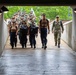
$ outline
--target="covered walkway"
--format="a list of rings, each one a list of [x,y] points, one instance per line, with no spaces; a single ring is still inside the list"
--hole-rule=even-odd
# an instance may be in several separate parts
[[[30,48],[29,43],[28,44],[26,49],[21,49],[21,47],[19,43],[18,44],[17,48],[13,49],[11,49],[9,43],[9,38],[8,40],[4,51],[1,58],[0,59],[0,75],[76,75],[76,56],[71,52],[69,51],[73,51],[62,41],[61,40],[62,45],[61,43],[61,48],[59,48],[55,46],[54,47],[54,42],[53,35],[51,32],[48,36],[48,48],[45,50],[41,48],[40,36],[39,36],[36,38],[37,42],[37,48],[35,49],[31,48],[33,49]]]
[[[54,40],[53,35],[51,32],[48,36],[48,48],[45,50],[41,48],[40,36],[38,35],[37,39],[36,37],[37,43],[37,47],[36,49],[30,48],[29,41],[27,47],[27,48],[22,49],[18,41],[18,45],[17,48],[13,49],[11,49],[9,42],[9,37],[7,41],[7,43],[6,40],[8,36],[8,33],[6,24],[4,22],[4,14],[3,12],[0,16],[0,33],[1,31],[0,36],[0,56],[1,54],[0,61],[0,75],[76,75],[76,53],[75,55],[76,51],[76,14],[74,13],[74,9],[76,6],[71,8],[73,9],[73,18],[72,22],[68,25],[63,26],[65,27],[65,32],[63,34],[65,35],[61,38],[63,39],[61,42],[61,47],[59,48],[55,46],[54,45]],[[6,42],[6,46],[5,45],[5,44]],[[4,45],[5,47],[4,49]]]

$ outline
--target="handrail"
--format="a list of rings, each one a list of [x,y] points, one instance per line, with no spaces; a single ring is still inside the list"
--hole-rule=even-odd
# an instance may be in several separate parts
[[[68,21],[64,23],[63,24],[63,25],[67,25],[69,23],[73,21],[71,20],[69,21]]]

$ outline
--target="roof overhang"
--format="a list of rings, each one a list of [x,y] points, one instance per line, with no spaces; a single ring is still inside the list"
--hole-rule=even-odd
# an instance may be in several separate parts
[[[0,5],[4,5],[13,6],[75,6],[76,5],[76,1],[74,0],[70,1],[72,0],[0,0]]]

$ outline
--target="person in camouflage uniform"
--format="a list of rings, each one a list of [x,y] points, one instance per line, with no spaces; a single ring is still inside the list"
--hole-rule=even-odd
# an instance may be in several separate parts
[[[57,14],[56,19],[53,23],[52,28],[52,33],[54,33],[55,45],[56,47],[58,43],[58,48],[60,48],[60,43],[61,35],[61,31],[63,34],[64,28],[62,23],[63,22],[59,20],[59,16]]]

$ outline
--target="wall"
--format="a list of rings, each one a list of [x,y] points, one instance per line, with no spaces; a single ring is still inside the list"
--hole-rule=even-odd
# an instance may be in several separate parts
[[[76,6],[73,6],[72,8],[73,14],[73,18],[72,22],[70,22],[64,25],[64,29],[65,29],[64,33],[62,34],[62,38],[72,49],[73,50],[76,52],[76,13],[74,12],[74,8],[76,8]]]
[[[4,49],[8,36],[8,30],[6,21],[4,21],[3,24],[3,29],[2,34],[3,32],[2,39],[2,49]]]
[[[72,30],[72,48],[75,52],[76,50],[76,13],[74,13],[74,8],[76,8],[76,6],[74,6],[72,7],[73,11],[73,17]]]
[[[62,39],[65,43],[69,44],[67,45],[70,46],[72,49],[72,21],[69,21],[63,24],[64,26],[64,33],[62,35]]]
[[[3,12],[0,16],[0,55],[1,55],[4,49],[4,45],[5,46],[8,35],[8,30],[7,25],[4,20],[3,16]]]
[[[0,17],[0,56],[2,52],[2,30],[3,26],[2,28],[3,24],[3,14],[1,14]]]

